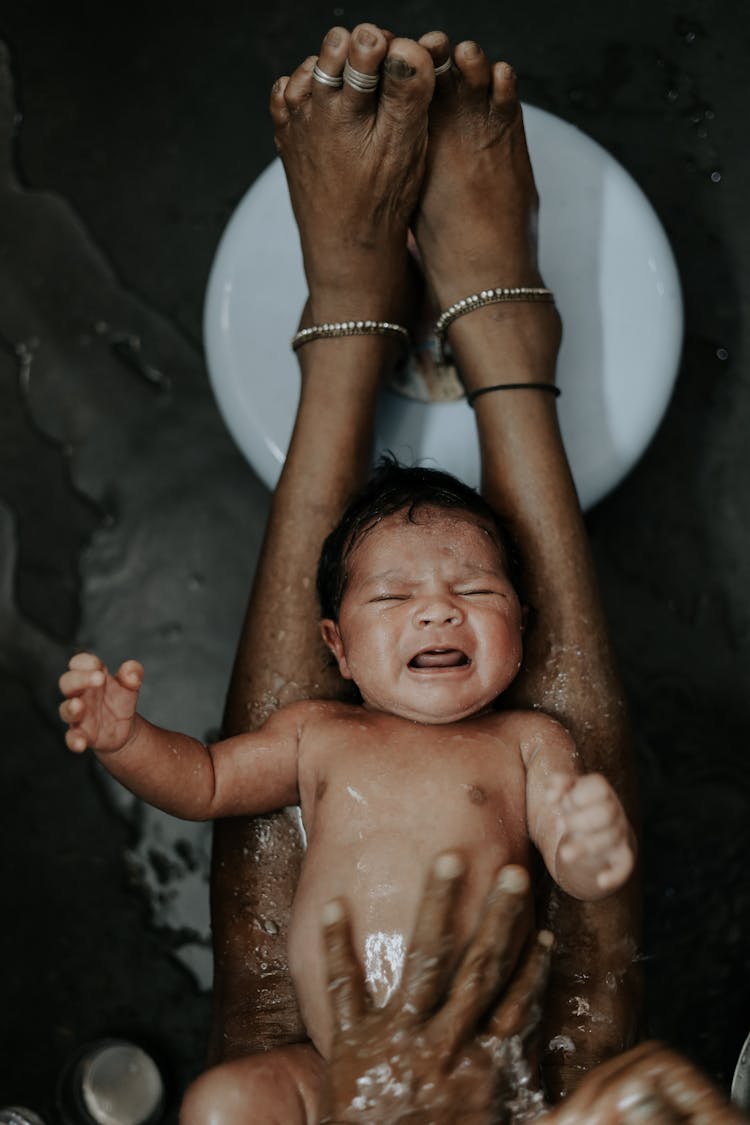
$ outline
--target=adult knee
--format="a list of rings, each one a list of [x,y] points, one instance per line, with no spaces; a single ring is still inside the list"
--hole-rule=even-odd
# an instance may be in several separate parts
[[[248,1094],[246,1081],[242,1081],[234,1068],[230,1065],[220,1065],[206,1072],[193,1082],[184,1095],[179,1118],[180,1125],[248,1125]]]
[[[319,1120],[319,1092],[322,1080],[323,1062],[311,1046],[296,1045],[223,1063],[205,1072],[189,1088],[184,1097],[180,1113],[180,1125],[312,1125]]]

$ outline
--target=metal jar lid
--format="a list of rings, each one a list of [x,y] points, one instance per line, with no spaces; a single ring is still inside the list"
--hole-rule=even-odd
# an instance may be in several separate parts
[[[0,1125],[45,1125],[43,1119],[34,1111],[24,1106],[4,1106],[0,1108]]]
[[[139,1046],[124,1040],[107,1039],[90,1045],[73,1059],[61,1078],[58,1094],[58,1102],[61,1113],[67,1125],[156,1125],[164,1105],[164,1087],[161,1074],[153,1059]]]
[[[743,1045],[735,1069],[731,1089],[731,1099],[733,1103],[746,1113],[750,1112],[750,1033]]]

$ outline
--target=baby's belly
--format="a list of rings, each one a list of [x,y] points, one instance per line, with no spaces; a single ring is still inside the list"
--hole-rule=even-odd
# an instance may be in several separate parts
[[[364,972],[366,985],[376,1005],[385,1006],[399,983],[429,868],[439,852],[453,847],[461,852],[467,867],[466,883],[452,920],[458,957],[472,933],[498,868],[509,862],[528,864],[526,843],[511,845],[504,835],[468,832],[457,839],[407,839],[398,834],[378,835],[344,848],[340,837],[328,847],[325,839],[310,840],[295,900],[290,927],[289,961],[303,1018],[317,1049],[327,1056],[332,1032],[321,922],[322,907],[333,898],[343,898],[348,905],[355,951]]]

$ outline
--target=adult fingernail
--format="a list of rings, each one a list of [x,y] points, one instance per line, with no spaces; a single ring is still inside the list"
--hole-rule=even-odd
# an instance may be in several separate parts
[[[331,900],[323,906],[321,915],[324,926],[333,925],[343,920],[345,914],[343,906],[339,900]]]
[[[463,873],[464,865],[462,858],[456,853],[445,853],[438,858],[434,867],[435,874],[442,879],[449,880],[457,877]]]
[[[326,41],[327,45],[334,47],[340,46],[342,39],[341,32],[336,28],[330,30],[326,36]]]
[[[477,56],[481,53],[481,49],[477,43],[473,41],[466,41],[463,45],[463,53],[465,57],[473,58]]]
[[[502,868],[497,883],[498,888],[513,893],[519,893],[529,888],[529,878],[527,873],[524,869],[514,866]]]
[[[389,55],[386,59],[383,68],[389,77],[395,78],[400,80],[412,77],[416,74],[416,68],[408,63],[405,59],[397,55]]]
[[[377,37],[370,31],[366,29],[362,29],[358,31],[356,38],[358,45],[366,47],[374,46],[377,41]]]

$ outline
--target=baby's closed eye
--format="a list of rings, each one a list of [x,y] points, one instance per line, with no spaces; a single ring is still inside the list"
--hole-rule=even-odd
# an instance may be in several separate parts
[[[454,592],[461,597],[493,596],[507,598],[507,594],[503,591],[489,588],[479,588],[459,589]]]

